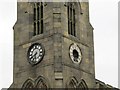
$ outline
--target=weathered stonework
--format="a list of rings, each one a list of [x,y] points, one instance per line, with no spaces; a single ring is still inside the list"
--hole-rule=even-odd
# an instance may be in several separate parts
[[[96,86],[95,72],[94,59],[94,53],[93,32],[93,28],[90,23],[89,20],[89,7],[88,2],[75,2],[76,14],[76,37],[73,36],[68,34],[68,22],[67,7],[67,3],[61,2],[46,2],[42,4],[44,4],[43,11],[43,21],[44,23],[43,34],[33,36],[34,27],[33,24],[33,15],[34,2],[17,2],[17,21],[14,27],[14,76],[13,83],[10,88],[22,88],[24,83],[27,79],[32,79],[33,81],[37,79],[37,77],[41,76],[44,77],[49,88],[66,88],[67,83],[69,83],[70,77],[74,77],[77,79],[78,83],[83,79],[85,81],[88,88],[92,88],[99,87],[100,86]],[[43,60],[38,64],[34,66],[33,66],[28,63],[27,56],[27,52],[29,48],[32,44],[37,42],[37,43],[41,43],[44,46],[45,50],[45,54]],[[72,43],[76,43],[80,48],[82,52],[82,59],[81,63],[77,65],[72,62],[69,55],[69,48]]]

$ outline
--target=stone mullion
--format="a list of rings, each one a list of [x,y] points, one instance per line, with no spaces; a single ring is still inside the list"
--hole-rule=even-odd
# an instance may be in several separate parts
[[[75,9],[73,7],[73,19],[72,23],[73,27],[73,34],[75,37],[75,30],[76,32],[75,27]]]
[[[71,4],[71,10],[72,8],[71,12],[72,10],[71,19],[72,17],[71,21],[72,23],[71,27],[72,25],[71,30],[72,28],[71,33],[72,31],[71,35],[74,35],[74,26],[73,25],[74,21],[74,17],[73,8],[73,4]]]
[[[43,4],[42,1],[40,7],[41,5],[40,9],[41,11],[40,15],[40,19],[41,31],[40,33],[42,34],[43,32]]]
[[[37,6],[35,2],[34,5],[34,35],[37,35]]]
[[[68,3],[68,33],[71,34],[70,21],[70,3]]]
[[[70,33],[72,36],[72,3],[70,3]]]
[[[37,34],[39,34],[41,29],[40,26],[40,3],[38,1],[37,6]]]

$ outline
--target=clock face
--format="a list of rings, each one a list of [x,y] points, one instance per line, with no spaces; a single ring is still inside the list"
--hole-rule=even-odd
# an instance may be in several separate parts
[[[27,53],[29,63],[33,65],[38,64],[43,58],[45,52],[44,48],[41,44],[37,43],[36,43],[32,45],[31,45],[28,51],[28,55]]]
[[[78,64],[81,62],[82,56],[80,48],[79,49],[78,45],[74,44],[71,44],[70,49],[70,57],[73,62],[73,63]]]

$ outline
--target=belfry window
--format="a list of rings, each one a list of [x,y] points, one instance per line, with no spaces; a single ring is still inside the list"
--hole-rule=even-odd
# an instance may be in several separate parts
[[[36,2],[38,3],[34,3],[34,36],[37,35],[44,33],[43,32],[43,3],[41,2]]]
[[[68,8],[68,34],[75,36],[76,36],[75,23],[75,10],[74,3],[70,2],[68,4],[67,10]]]

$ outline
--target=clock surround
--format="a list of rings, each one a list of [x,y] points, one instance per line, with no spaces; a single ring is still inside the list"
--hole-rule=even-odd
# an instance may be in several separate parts
[[[69,52],[70,57],[73,63],[78,64],[81,62],[82,58],[82,54],[81,50],[77,44],[74,43],[70,45]]]
[[[32,65],[35,65],[41,62],[44,56],[45,52],[45,50],[42,44],[40,43],[35,43],[31,45],[28,50],[27,55],[28,62]]]

